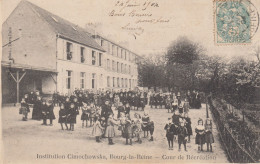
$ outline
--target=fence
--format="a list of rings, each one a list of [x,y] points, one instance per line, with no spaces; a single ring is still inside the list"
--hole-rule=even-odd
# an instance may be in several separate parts
[[[223,116],[221,116],[220,112],[215,108],[212,102],[212,100],[209,96],[208,100],[210,108],[217,126],[218,130],[219,130],[219,134],[227,153],[229,158],[232,163],[253,163],[257,162],[243,147],[243,146],[238,143],[236,136],[234,136],[225,123]]]

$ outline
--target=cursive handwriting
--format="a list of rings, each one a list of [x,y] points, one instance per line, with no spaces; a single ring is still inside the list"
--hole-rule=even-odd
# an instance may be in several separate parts
[[[165,19],[162,17],[158,18],[160,19],[140,19],[134,22],[137,24],[146,23],[150,23],[154,24],[159,23],[169,23],[170,21],[170,19]]]
[[[146,1],[142,3],[141,1],[135,0],[129,0],[125,1],[121,0],[118,0],[115,4],[116,7],[120,7],[121,8],[120,11],[122,11],[127,8],[134,8],[141,7],[142,10],[146,10],[151,7],[158,8],[156,7],[160,7],[159,6],[158,2],[156,2],[152,0],[146,0]]]
[[[159,0],[116,0],[115,5],[114,3],[112,10],[107,14],[111,17],[119,17],[126,18],[130,21],[122,26],[121,25],[121,29],[128,31],[129,34],[134,35],[134,36],[136,40],[136,36],[139,36],[144,33],[145,29],[148,26],[143,26],[143,24],[156,24],[169,23],[170,19],[162,15],[158,15],[158,12],[155,11],[160,8]]]

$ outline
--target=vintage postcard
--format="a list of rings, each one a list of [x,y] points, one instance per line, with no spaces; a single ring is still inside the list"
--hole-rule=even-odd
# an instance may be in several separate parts
[[[5,164],[62,163],[260,163],[260,35],[259,24],[260,0],[254,0],[55,0],[0,0],[2,17],[1,36],[1,133],[1,162]]]

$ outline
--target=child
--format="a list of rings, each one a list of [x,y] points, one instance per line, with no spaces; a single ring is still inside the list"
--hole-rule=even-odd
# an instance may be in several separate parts
[[[179,113],[181,117],[183,113],[183,105],[181,103],[178,107]]]
[[[178,137],[179,151],[181,150],[181,144],[185,145],[184,146],[185,151],[187,151],[186,146],[187,138],[188,134],[187,129],[185,126],[185,121],[181,121],[177,131],[178,131]]]
[[[169,147],[169,150],[173,150],[173,143],[175,128],[174,124],[172,123],[172,119],[170,118],[168,118],[168,123],[165,125],[164,130],[166,130],[166,135]]]
[[[210,148],[210,152],[214,151],[212,149],[212,143],[214,143],[214,138],[212,132],[212,120],[208,118],[207,117],[205,124],[205,141],[207,145],[207,151],[209,151],[209,146]]]
[[[186,97],[183,103],[183,105],[184,113],[188,113],[189,111],[190,106],[188,100],[187,102],[187,98]]]
[[[47,113],[47,119],[51,120],[50,121],[50,124],[48,125],[52,126],[53,124],[52,123],[55,118],[54,112],[53,111],[54,107],[52,103],[52,100],[48,100],[50,101],[47,101],[46,106],[47,104],[47,109],[46,107]]]
[[[126,141],[126,145],[132,145],[133,131],[133,123],[129,117],[127,115],[126,119],[125,128],[125,132],[124,130]],[[130,142],[128,142],[129,139]]]
[[[172,106],[172,112],[175,112],[177,110],[178,106],[178,98],[177,100],[176,95],[173,99]]]
[[[205,129],[203,125],[203,120],[201,119],[198,120],[198,125],[195,130],[196,134],[197,132],[196,136],[195,143],[198,144],[198,151],[203,151],[203,144],[205,144]]]
[[[120,125],[118,127],[118,131],[119,129],[122,133],[122,137],[125,138],[126,138],[125,135],[126,134],[125,131],[126,130],[125,127],[127,118],[125,114],[126,113],[120,113],[120,117],[118,118],[120,122]]]
[[[105,137],[107,137],[109,142],[109,145],[114,145],[113,140],[112,140],[115,135],[114,125],[117,125],[117,123],[114,119],[114,117],[113,119],[114,115],[115,114],[111,113],[110,112],[109,117],[107,121],[107,127],[105,133]]]
[[[63,122],[64,124],[66,122],[66,118],[67,112],[65,109],[63,102],[61,105],[60,103],[59,117],[58,123],[62,124],[61,125],[61,129],[64,130],[63,126]],[[68,127],[66,123],[65,125],[67,130],[68,130]]]
[[[125,113],[129,115],[130,115],[130,106],[128,102],[127,102],[125,106]]]
[[[29,105],[26,103],[25,98],[22,98],[20,112],[20,114],[23,114],[23,118],[22,119],[23,121],[27,121],[28,120],[27,116],[28,118],[28,113],[30,112]]]
[[[140,145],[142,142],[141,138],[141,134],[140,134],[142,130],[142,123],[140,122],[142,122],[140,114],[136,113],[135,112],[134,117],[135,117],[133,121],[134,123],[135,128],[133,129],[135,129],[134,132],[135,136],[137,137],[137,141],[134,142],[139,142]]]
[[[167,95],[166,102],[165,103],[165,107],[168,111],[169,114],[171,107],[171,99],[169,95]]]
[[[69,119],[66,121],[70,123],[70,129],[68,130],[74,131],[74,124],[76,124],[76,118],[79,113],[78,109],[75,107],[74,103],[71,103],[69,110],[69,112],[67,118]]]
[[[47,125],[47,108],[46,101],[45,99],[42,103],[41,110],[43,122],[42,125]]]
[[[149,127],[148,123],[149,125],[150,119],[150,118],[147,111],[144,111],[144,115],[142,117],[142,126],[141,126],[144,133],[144,137],[148,136]]]
[[[93,125],[92,135],[95,136],[96,140],[96,142],[99,142],[97,143],[101,142],[100,139],[103,133],[104,128],[101,126],[101,119],[99,117],[95,117],[94,120],[94,127]]]
[[[121,103],[120,101],[117,108],[118,112],[117,118],[120,118],[121,114],[122,113],[126,114],[125,110],[125,106],[124,108],[122,101]]]
[[[84,126],[84,120],[86,123],[86,127],[87,127],[89,116],[89,114],[87,108],[87,104],[83,102],[82,111],[81,119],[82,121],[82,129]]]
[[[185,123],[186,121],[185,125],[187,129],[188,135],[188,142],[190,142],[190,137],[192,134],[191,120],[186,112],[184,115]]]
[[[90,122],[90,126],[93,126],[94,122],[94,118],[96,114],[96,110],[95,106],[93,102],[91,102],[89,108],[88,109]]]

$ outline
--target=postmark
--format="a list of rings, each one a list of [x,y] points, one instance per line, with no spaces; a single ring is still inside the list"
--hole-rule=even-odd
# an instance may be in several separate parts
[[[215,0],[214,3],[215,4],[214,17],[215,31],[214,29],[215,37],[215,43],[220,44],[250,44],[254,35],[257,31],[259,26],[259,15],[257,10],[255,6],[248,0]]]

